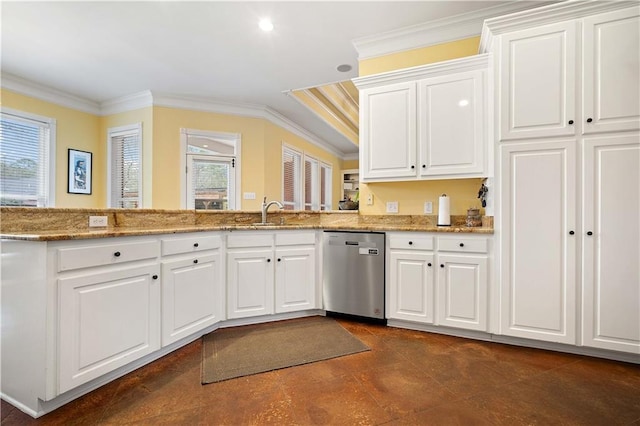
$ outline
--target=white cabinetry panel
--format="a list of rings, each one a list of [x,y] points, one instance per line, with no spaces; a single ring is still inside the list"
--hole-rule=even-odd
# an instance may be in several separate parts
[[[316,307],[316,288],[315,284],[316,270],[316,251],[314,247],[307,248],[296,248],[276,249],[276,257],[277,259],[275,277],[275,309],[276,313],[296,311],[307,309],[312,309]]]
[[[361,139],[361,164],[364,168],[363,172],[364,178],[382,178],[415,177],[416,151],[416,90],[415,83],[399,83],[382,87],[363,90],[360,95],[361,121],[360,125]]]
[[[575,141],[505,145],[501,146],[502,194],[503,198],[501,212],[503,220],[502,245],[502,300],[501,315],[502,333],[508,335],[575,344],[576,284],[576,265],[575,206],[576,198]]]
[[[500,88],[500,140],[549,136],[571,135],[575,133],[575,78],[576,22],[563,22],[506,34],[501,37]]]
[[[195,257],[163,261],[162,266],[162,345],[165,346],[215,323],[221,320],[221,315],[223,308],[222,276],[220,254],[214,253]]]
[[[435,175],[483,173],[484,169],[485,146],[484,113],[484,72],[479,70],[418,81],[418,134],[420,157],[420,175],[424,176]]]
[[[462,256],[438,253],[438,319],[437,324],[480,331],[487,331],[488,324],[487,317],[487,256]]]
[[[248,250],[228,252],[227,257],[228,308],[227,317],[232,318],[239,318],[271,314],[275,311],[273,305],[274,295],[274,269],[272,259],[274,250],[264,249]]]
[[[640,8],[634,8],[601,14],[585,18],[583,22],[583,93],[584,133],[640,129]]]
[[[426,323],[433,323],[434,301],[434,257],[433,253],[428,253],[417,250],[408,251],[396,250],[391,250],[389,262],[390,270],[390,279],[388,295],[389,299],[387,312],[389,318],[401,319]]]
[[[59,343],[59,393],[64,392],[150,353],[160,348],[160,284],[158,280],[159,266],[154,265],[95,274],[58,279],[59,292],[60,322],[58,333]]]
[[[582,236],[584,241],[583,345],[640,354],[640,222],[639,218],[640,204],[640,138],[638,134],[585,139],[584,145],[584,219]]]

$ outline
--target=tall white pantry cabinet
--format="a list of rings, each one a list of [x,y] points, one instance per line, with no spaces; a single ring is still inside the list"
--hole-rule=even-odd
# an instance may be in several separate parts
[[[493,52],[496,93],[496,156],[498,253],[500,306],[499,334],[640,354],[640,119],[640,6],[636,3],[608,2],[566,2],[485,21],[480,51]]]

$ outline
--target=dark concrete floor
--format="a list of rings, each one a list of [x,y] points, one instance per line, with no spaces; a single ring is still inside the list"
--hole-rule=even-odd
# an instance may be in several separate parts
[[[2,426],[39,424],[54,425],[152,425],[289,425],[518,425],[523,424],[640,425],[640,366],[588,357],[504,345],[349,321],[340,319],[342,325],[371,347],[372,351],[207,385],[200,385],[201,341],[194,342],[169,355],[35,420],[2,401]]]

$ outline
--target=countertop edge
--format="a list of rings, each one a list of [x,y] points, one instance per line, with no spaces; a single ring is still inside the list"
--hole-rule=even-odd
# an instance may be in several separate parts
[[[397,232],[424,232],[447,233],[482,234],[493,234],[495,229],[486,227],[469,227],[461,226],[436,227],[409,225],[317,225],[259,225],[218,225],[181,227],[161,229],[157,228],[104,229],[98,230],[60,231],[44,231],[40,233],[32,232],[18,233],[20,232],[0,233],[0,238],[4,240],[37,241],[54,241],[73,240],[96,239],[129,236],[137,236],[217,231],[248,231],[303,230],[352,231]]]

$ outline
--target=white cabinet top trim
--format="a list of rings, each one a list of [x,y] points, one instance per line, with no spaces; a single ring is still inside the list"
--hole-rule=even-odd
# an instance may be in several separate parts
[[[479,50],[480,53],[490,52],[493,44],[493,37],[506,33],[543,25],[572,20],[599,13],[633,7],[640,8],[640,4],[636,1],[606,1],[590,0],[588,1],[567,1],[515,13],[486,20],[483,25]]]
[[[489,54],[481,54],[468,57],[402,69],[353,79],[354,84],[360,89],[364,89],[392,83],[409,82],[424,78],[436,77],[443,75],[449,75],[455,73],[483,69],[487,69],[489,62]]]

